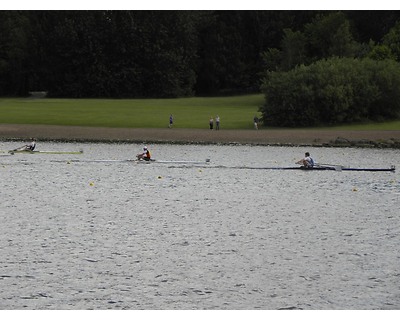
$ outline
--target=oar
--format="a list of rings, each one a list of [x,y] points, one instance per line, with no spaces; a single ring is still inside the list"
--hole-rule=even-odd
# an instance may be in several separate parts
[[[8,156],[9,155],[13,155],[14,153],[12,151],[0,150],[0,153],[6,153],[4,154]],[[3,154],[2,156],[4,156]]]
[[[27,145],[23,146],[22,147],[11,150],[7,151],[12,154],[17,151],[21,151],[26,149]]]
[[[342,171],[342,168],[345,166],[334,164],[327,164],[319,163],[315,163],[316,166],[327,166],[332,167],[337,171]]]

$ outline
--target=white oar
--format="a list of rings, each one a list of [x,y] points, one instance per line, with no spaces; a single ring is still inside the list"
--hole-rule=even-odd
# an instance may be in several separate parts
[[[315,163],[316,166],[325,166],[332,167],[337,171],[341,171],[343,170],[341,169],[345,167],[341,165],[331,164]]]

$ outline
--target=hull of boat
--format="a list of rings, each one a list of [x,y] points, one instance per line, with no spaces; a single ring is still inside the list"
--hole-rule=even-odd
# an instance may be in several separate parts
[[[171,164],[206,164],[210,163],[210,159],[206,159],[205,161],[201,161],[185,160],[160,160],[152,159],[150,160],[138,160],[138,163],[152,163]]]
[[[379,172],[394,172],[396,167],[392,166],[391,168],[353,168],[334,166],[336,167],[330,166],[319,166],[317,167],[270,167],[258,168],[256,169],[275,170],[292,170],[313,171],[360,171]]]
[[[9,153],[12,154],[18,153],[25,154],[81,154],[84,152],[82,151],[39,151],[23,150],[19,150],[13,151],[15,150],[10,150]]]
[[[75,159],[73,160],[69,160],[68,162],[81,162],[102,163],[121,163],[128,162],[142,164],[149,164],[153,163],[168,164],[209,164],[211,160],[207,159],[205,161],[177,160],[178,161],[172,160],[154,160],[156,159],[149,160],[127,159],[109,159],[87,160],[79,160]],[[57,162],[61,162],[59,161],[54,161]]]

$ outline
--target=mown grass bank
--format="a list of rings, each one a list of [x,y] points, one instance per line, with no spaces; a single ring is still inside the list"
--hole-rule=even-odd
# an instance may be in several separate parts
[[[207,129],[210,117],[215,118],[217,114],[221,119],[221,129],[253,129],[253,118],[256,113],[260,117],[259,107],[265,102],[262,94],[251,95],[228,97],[201,97],[170,99],[56,99],[8,98],[0,98],[0,123],[9,124],[36,124],[70,126],[102,127],[119,128],[164,128],[168,126],[170,113],[174,118],[174,128]],[[400,130],[400,121],[390,121],[392,122],[359,124],[322,128],[316,128],[320,130]],[[265,128],[269,130],[275,128]]]
[[[174,116],[174,128],[208,128],[209,118],[219,115],[221,122],[221,128],[230,129],[251,129],[253,125],[253,118],[255,114],[261,115],[258,111],[264,100],[262,94],[244,96],[205,98],[200,97],[173,99],[132,99],[128,100],[106,99],[19,99],[0,99],[0,123],[15,124],[43,124],[77,126],[126,128],[164,128],[168,126],[170,113]]]

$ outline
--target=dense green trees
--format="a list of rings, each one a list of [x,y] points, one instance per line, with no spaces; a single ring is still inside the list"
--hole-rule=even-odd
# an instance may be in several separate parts
[[[1,11],[0,16],[0,33],[2,37],[0,41],[0,95],[26,95],[28,91],[47,90],[50,96],[59,97],[172,97],[193,95],[196,80],[197,36],[199,14],[188,11],[70,11],[43,11],[33,12]]]
[[[400,64],[392,60],[377,61],[369,59],[341,58],[332,58],[325,60],[321,60],[308,66],[301,65],[287,72],[272,72],[263,87],[266,95],[266,103],[263,109],[263,117],[267,125],[293,127],[331,125],[369,120],[373,121],[397,118],[400,114]]]
[[[398,63],[400,59],[400,12],[394,11],[145,11],[0,11],[0,96],[26,96],[29,91],[47,91],[51,97],[108,97],[112,98],[171,97],[251,93],[260,91],[260,85],[266,96],[266,103],[263,109],[265,123],[277,125],[308,125],[367,119],[398,117],[398,108],[395,104]],[[297,116],[282,118],[271,114],[288,112]],[[385,100],[384,112],[373,112]]]
[[[51,96],[58,97],[174,97],[178,96],[234,94],[259,91],[260,75],[263,69],[262,53],[280,45],[284,29],[298,30],[321,12],[313,11],[0,11],[0,95],[27,95],[28,91],[47,90]]]
[[[372,39],[366,44],[356,42],[351,31],[350,23],[345,14],[338,11],[326,14],[316,15],[310,23],[305,24],[303,30],[285,30],[280,48],[270,49],[264,53],[265,67],[262,89],[266,97],[265,105],[261,108],[264,124],[275,126],[285,126],[289,127],[331,125],[364,121],[375,121],[400,118],[400,66],[398,56],[400,24],[396,23],[383,38],[381,42],[375,43]]]
[[[190,12],[169,12],[157,11],[144,14],[134,11],[104,11],[53,13],[59,17],[41,25],[46,28],[45,39],[46,61],[41,62],[48,67],[44,69],[52,73],[42,75],[47,80],[44,89],[48,90],[51,96],[68,97],[169,97],[192,95],[195,78],[194,70],[190,66],[195,64],[197,38],[196,37],[196,21]],[[40,13],[48,17],[49,13]]]
[[[0,20],[0,95],[20,95],[25,93],[28,87],[28,75],[31,71],[32,65],[30,62],[31,51],[34,46],[34,41],[31,32],[30,22],[27,16],[18,12],[8,12],[6,11],[1,13]]]

